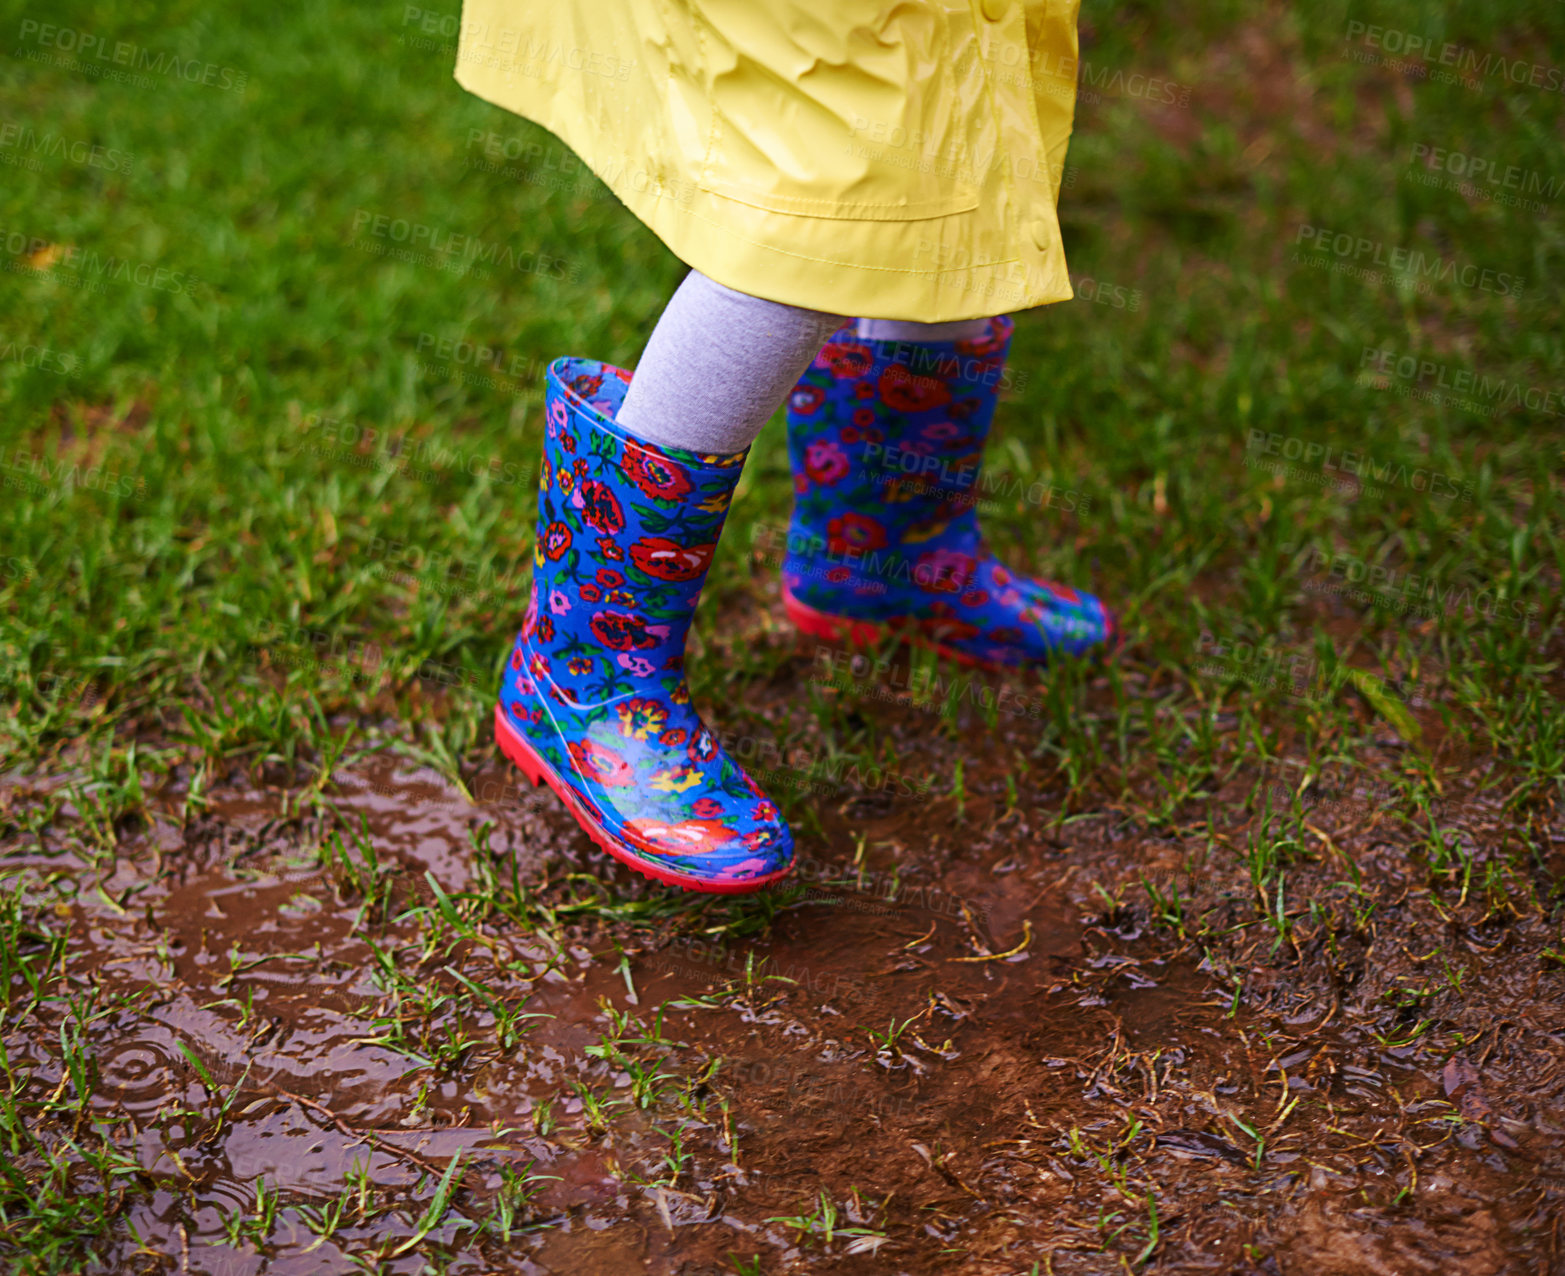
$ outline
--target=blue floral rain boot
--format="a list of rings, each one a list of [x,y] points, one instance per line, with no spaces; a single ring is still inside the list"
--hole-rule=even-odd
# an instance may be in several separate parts
[[[980,339],[946,342],[904,342],[859,339],[848,324],[823,347],[790,396],[787,423],[796,499],[782,571],[785,608],[801,630],[817,637],[863,645],[878,644],[890,631],[966,664],[992,668],[1046,664],[1052,654],[1113,651],[1120,643],[1117,620],[1098,598],[1049,581],[1011,572],[991,554],[977,523],[978,477],[1014,324],[997,317]]]
[[[757,890],[786,875],[794,846],[787,824],[753,779],[724,751],[692,706],[683,668],[686,636],[747,453],[708,455],[638,441],[614,422],[631,374],[594,361],[566,357],[550,365],[531,600],[502,687],[496,714],[497,743],[535,784],[548,783],[600,847],[650,878],[694,890],[729,894]]]

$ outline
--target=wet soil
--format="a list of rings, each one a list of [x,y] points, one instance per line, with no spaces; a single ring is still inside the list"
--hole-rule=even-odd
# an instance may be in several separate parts
[[[154,1272],[1045,1272],[1484,1273],[1565,1271],[1559,1208],[1565,1188],[1565,983],[1545,907],[1509,907],[1435,877],[1375,795],[1336,794],[1310,807],[1314,837],[1263,914],[1237,853],[1262,816],[1253,794],[1269,773],[1240,765],[1179,823],[1079,795],[1065,820],[1059,794],[1025,781],[1013,800],[1003,778],[1029,723],[960,713],[947,732],[895,690],[859,703],[901,742],[904,773],[947,777],[915,798],[871,780],[796,795],[815,815],[794,886],[735,904],[678,897],[598,854],[548,792],[531,792],[486,748],[457,786],[388,753],[338,768],[311,803],[301,777],[233,770],[208,785],[204,812],[182,817],[189,776],[179,771],[100,855],[86,854],[70,804],[35,838],[14,821],[49,785],[14,780],[3,852],[26,907],[22,952],[63,940],[60,984],[3,1038],[21,1101],[67,1163],[84,1142],[117,1148],[129,1163],[103,1269]],[[1453,783],[1445,815],[1481,866],[1509,817]],[[801,659],[753,713],[788,721],[812,665]],[[63,1040],[81,1040],[89,1066],[78,1076],[64,1060]],[[966,757],[963,797],[949,794],[954,757]]]

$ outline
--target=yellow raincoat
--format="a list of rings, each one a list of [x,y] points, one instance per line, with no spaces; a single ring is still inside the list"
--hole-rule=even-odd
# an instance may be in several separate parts
[[[774,301],[852,316],[934,322],[981,317],[1071,297],[1055,210],[1075,105],[1077,0],[474,0],[464,0],[456,79],[467,90],[546,127],[564,141],[679,258],[724,285]]]

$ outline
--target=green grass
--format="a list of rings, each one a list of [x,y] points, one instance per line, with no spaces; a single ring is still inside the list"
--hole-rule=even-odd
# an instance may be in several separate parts
[[[299,762],[320,755],[326,720],[389,687],[410,735],[455,757],[475,742],[525,585],[540,362],[569,351],[630,363],[681,267],[544,133],[454,89],[446,55],[398,42],[417,35],[397,7],[318,11],[258,40],[244,9],[211,23],[179,9],[141,18],[80,5],[68,22],[246,71],[243,94],[170,81],[141,90],[11,58],[5,117],[21,127],[131,155],[128,173],[43,156],[6,183],[3,224],[49,246],[6,256],[14,268],[56,259],[48,273],[7,273],[8,341],[58,352],[72,374],[0,362],[7,458],[42,457],[41,490],[5,502],[5,674],[19,711],[4,727],[7,756],[29,765],[116,735],[153,733],[211,756]],[[1195,97],[1230,102],[1182,149],[1159,141],[1146,102],[1124,97],[1084,109],[1064,211],[1073,274],[1140,293],[1136,311],[1084,301],[1024,316],[1013,356],[1024,390],[1003,412],[992,465],[1082,496],[1071,512],[997,501],[985,520],[999,546],[1122,601],[1145,659],[1184,672],[1198,636],[1308,649],[1318,632],[1306,587],[1341,582],[1299,570],[1341,554],[1502,604],[1488,616],[1443,612],[1432,626],[1371,606],[1351,645],[1333,653],[1354,663],[1435,655],[1454,676],[1451,707],[1490,746],[1540,778],[1562,757],[1540,638],[1558,621],[1557,417],[1510,408],[1487,420],[1364,385],[1366,347],[1547,389],[1558,375],[1558,220],[1406,183],[1413,145],[1437,145],[1547,174],[1558,168],[1557,95],[1401,84],[1342,59],[1346,16],[1279,21],[1275,45],[1298,60],[1307,130],[1286,115],[1255,116],[1265,85],[1237,73],[1216,84],[1208,46],[1236,15],[1213,5],[1199,33],[1103,23],[1089,59],[1099,67],[1160,61]],[[1441,284],[1427,297],[1291,264],[1301,226],[1320,227],[1526,278],[1522,298]],[[1251,431],[1439,471],[1473,492],[1455,503],[1396,486],[1356,501],[1244,466]],[[385,215],[548,253],[568,264],[563,280],[532,274],[473,281],[354,248],[363,215]],[[734,512],[700,629],[721,644],[724,602],[752,587],[741,549],[787,514],[781,431],[764,435]],[[107,278],[96,297],[68,285],[95,274],[61,247],[199,278],[192,296]],[[444,340],[505,352],[483,368],[520,393],[419,373]],[[473,131],[529,142],[542,186],[487,173]],[[1454,26],[1448,38],[1487,49],[1547,47],[1519,32]],[[1383,22],[1423,31],[1432,19],[1388,9]],[[723,683],[723,661],[697,667],[698,689]],[[1060,704],[1053,725],[1070,738],[1072,706]],[[1195,680],[1211,696],[1232,694],[1222,680]]]
[[[1012,359],[1020,391],[1000,409],[991,468],[1070,500],[996,500],[983,510],[989,538],[1006,558],[1102,593],[1122,606],[1133,649],[1120,670],[1066,666],[1022,688],[1031,716],[927,704],[911,719],[946,751],[912,752],[869,698],[811,687],[785,723],[756,699],[797,662],[755,615],[773,597],[774,568],[751,569],[751,545],[786,522],[791,491],[779,421],[756,444],[698,619],[692,690],[716,724],[803,748],[804,756],[926,779],[965,821],[1000,803],[1064,822],[1107,807],[1149,828],[1196,833],[1244,898],[1198,917],[1186,881],[1145,880],[1152,922],[1214,948],[1245,927],[1280,961],[1316,905],[1335,939],[1365,927],[1375,908],[1349,861],[1332,899],[1297,896],[1301,871],[1333,861],[1295,803],[1253,802],[1261,821],[1237,844],[1213,830],[1212,794],[1245,768],[1267,766],[1292,794],[1378,783],[1394,825],[1411,831],[1443,906],[1553,913],[1557,888],[1542,853],[1565,773],[1560,661],[1563,190],[1539,211],[1415,182],[1432,147],[1565,181],[1561,95],[1484,76],[1476,88],[1410,79],[1351,59],[1350,21],[1421,33],[1487,55],[1565,66],[1565,18],[1554,5],[1329,7],[1305,14],[1216,0],[1194,13],[1090,2],[1083,13],[1086,63],[1154,72],[1189,92],[1172,112],[1108,89],[1081,109],[1061,215],[1073,278],[1094,281],[1094,299],[1020,315]],[[299,789],[296,811],[328,814],[321,790],[344,760],[390,747],[460,782],[488,751],[487,718],[528,585],[542,364],[569,353],[630,365],[684,268],[545,132],[470,97],[452,81],[453,47],[424,48],[402,5],[119,5],[3,6],[0,102],[0,610],[0,774],[60,777],[52,798],[0,803],[0,834],[32,854],[66,800],[75,814],[58,840],[101,882],[122,838],[150,821],[148,793],[178,776],[189,822],[218,778],[237,765]],[[394,1047],[454,1069],[469,1052],[516,1048],[528,1013],[440,964],[484,947],[486,920],[549,931],[579,921],[686,922],[739,936],[765,928],[775,899],[705,915],[686,902],[620,898],[587,882],[546,900],[488,867],[490,891],[412,902],[349,827],[322,845],[321,867],[372,933],[387,999],[373,1023]],[[79,1244],[105,1230],[135,1175],[113,1143],[77,1130],[76,1157],[98,1189],[80,1196],[66,1174],[2,1171],[0,1233],[36,1271],[64,1269]],[[97,1015],[38,902],[51,876],[31,867],[0,915],[1,1002],[8,1034],[52,1000]],[[153,75],[150,87],[111,83],[37,60],[42,21],[242,73],[243,93]],[[366,251],[381,215],[546,255],[558,264],[478,279]],[[60,1038],[61,1090],[40,1110],[4,1055],[0,1126],[12,1162],[58,1148],[90,1081],[68,1029]],[[1320,230],[1525,282],[1513,289],[1353,277],[1318,243]],[[1465,776],[1504,814],[1482,862],[1431,812]],[[1345,496],[1342,470],[1257,468],[1276,448],[1357,453],[1410,476]],[[1485,414],[1417,393],[1467,373],[1555,395],[1553,409],[1506,401]],[[993,794],[948,745],[1000,721],[1014,738]],[[605,1045],[635,1075],[638,1106],[694,1104],[639,1046]],[[1158,1244],[1158,1207],[1145,1189],[1122,1244],[1144,1261]],[[837,1205],[825,1194],[785,1224],[831,1243]],[[825,838],[811,797],[777,795],[802,834]],[[509,1232],[534,1190],[524,1175],[489,1224]],[[682,1126],[665,1112],[669,1184],[683,1174]],[[436,1010],[455,1004],[472,1036],[431,1036]],[[448,1182],[412,1214],[414,1231],[437,1228]],[[524,157],[485,172],[491,138]],[[235,1233],[271,1226],[265,1193]],[[309,1225],[334,1230],[352,1202],[345,1197]],[[1421,491],[1414,473],[1434,472],[1453,498]]]

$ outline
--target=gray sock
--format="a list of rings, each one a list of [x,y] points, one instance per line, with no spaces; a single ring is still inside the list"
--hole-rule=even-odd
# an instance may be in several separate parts
[[[636,436],[658,444],[711,453],[733,453],[747,449],[830,335],[843,323],[843,317],[771,302],[726,287],[692,269],[666,306],[647,344],[615,420]]]
[[[929,324],[907,321],[858,318],[856,322],[856,330],[859,337],[868,340],[939,342],[976,339],[984,335],[990,322],[990,318],[985,318]]]

